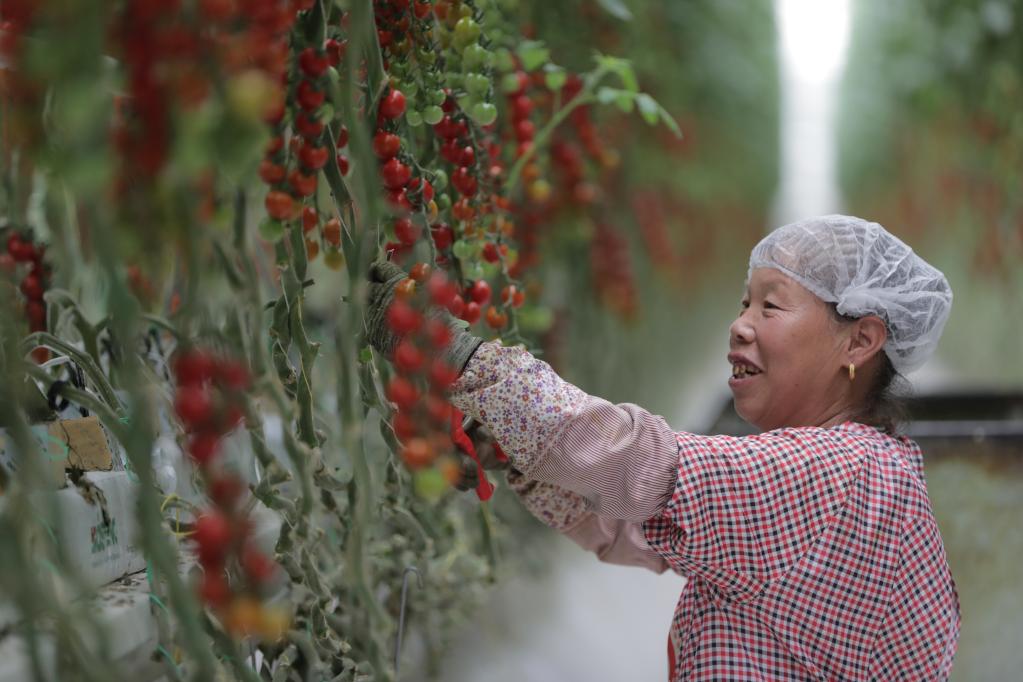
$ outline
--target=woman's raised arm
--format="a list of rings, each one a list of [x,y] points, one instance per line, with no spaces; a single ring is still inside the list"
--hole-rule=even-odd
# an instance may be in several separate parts
[[[553,484],[584,497],[598,516],[640,523],[659,513],[668,502],[678,477],[678,444],[674,433],[664,420],[632,404],[615,405],[590,395],[559,377],[549,365],[519,348],[507,348],[491,342],[481,345],[450,392],[451,403],[487,426],[512,461],[513,466],[531,479]]]

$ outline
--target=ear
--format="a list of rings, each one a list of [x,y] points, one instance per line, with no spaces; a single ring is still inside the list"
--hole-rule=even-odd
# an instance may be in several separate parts
[[[881,351],[887,340],[887,331],[886,326],[882,319],[877,316],[870,315],[858,319],[853,322],[848,339],[847,349],[849,361],[859,367],[863,366]]]

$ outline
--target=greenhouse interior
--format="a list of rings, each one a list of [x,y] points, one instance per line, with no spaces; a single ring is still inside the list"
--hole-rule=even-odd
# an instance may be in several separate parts
[[[1023,666],[1023,366],[1023,0],[562,0],[2,0],[0,7],[0,599],[0,682],[344,681],[547,682],[729,680],[1019,680]]]

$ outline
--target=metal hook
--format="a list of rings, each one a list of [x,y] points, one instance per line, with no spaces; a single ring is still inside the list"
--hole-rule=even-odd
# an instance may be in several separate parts
[[[424,588],[422,576],[419,571],[415,566],[409,566],[404,569],[402,584],[399,612],[399,621],[394,653],[394,657],[395,679],[397,680],[399,674],[400,662],[400,652],[402,644],[405,621],[405,616],[407,604],[407,596],[409,577],[409,573],[415,573],[417,578],[417,582],[420,589]]]

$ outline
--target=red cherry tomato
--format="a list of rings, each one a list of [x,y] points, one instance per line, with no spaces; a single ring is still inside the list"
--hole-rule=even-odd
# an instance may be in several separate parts
[[[389,306],[386,316],[387,321],[390,329],[400,335],[408,334],[418,330],[422,323],[422,317],[420,313],[414,309],[407,303],[401,300],[396,300]]]
[[[327,69],[329,65],[328,56],[318,53],[313,47],[307,47],[299,55],[298,60],[299,66],[303,73],[311,78],[316,78],[323,74]]]
[[[404,94],[399,90],[392,88],[383,98],[380,103],[379,110],[381,115],[387,119],[394,119],[401,115],[405,111],[406,101]]]
[[[268,213],[271,217],[277,220],[286,220],[290,219],[293,213],[294,207],[293,199],[288,193],[276,190],[268,193],[265,202],[265,206]]]
[[[390,189],[398,189],[403,187],[408,183],[411,178],[411,168],[396,158],[390,158],[383,166],[381,170],[385,186]]]
[[[412,383],[403,377],[395,376],[389,382],[386,389],[386,397],[392,402],[398,405],[399,409],[410,410],[414,407],[419,397],[418,391]]]
[[[484,305],[490,301],[492,293],[491,288],[488,282],[484,280],[477,280],[470,289],[469,294],[473,300],[480,305]]]
[[[373,148],[374,152],[380,159],[385,160],[395,157],[399,153],[401,146],[401,140],[399,136],[389,132],[383,131],[378,131],[374,137],[373,142]]]
[[[394,359],[397,368],[408,375],[418,371],[423,366],[424,358],[423,354],[410,339],[405,339],[399,343],[395,351]]]
[[[191,537],[197,544],[199,558],[204,566],[219,565],[226,554],[232,537],[232,530],[229,521],[220,513],[212,511],[200,516],[196,521],[194,533]]]

